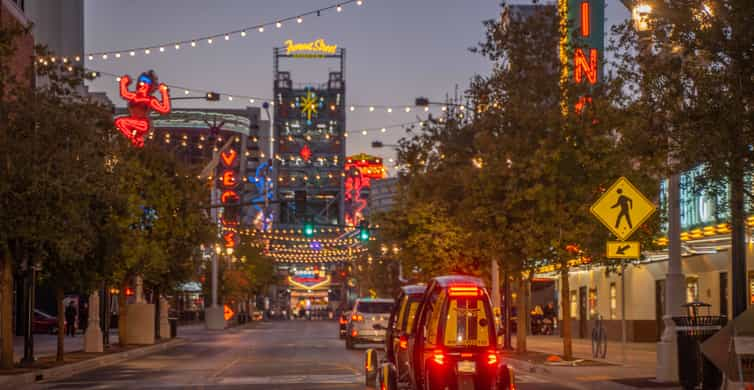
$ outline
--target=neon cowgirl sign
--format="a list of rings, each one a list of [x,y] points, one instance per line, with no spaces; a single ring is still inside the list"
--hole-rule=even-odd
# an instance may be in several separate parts
[[[169,92],[167,85],[158,82],[157,75],[151,70],[141,74],[138,79],[135,91],[129,91],[128,87],[131,81],[129,76],[125,75],[120,78],[120,94],[122,98],[128,102],[128,109],[129,115],[116,118],[115,125],[132,143],[136,147],[143,147],[144,143],[144,136],[148,131],[151,125],[149,114],[152,109],[161,114],[165,114],[169,113],[171,108]],[[162,101],[151,95],[157,90],[160,91]]]

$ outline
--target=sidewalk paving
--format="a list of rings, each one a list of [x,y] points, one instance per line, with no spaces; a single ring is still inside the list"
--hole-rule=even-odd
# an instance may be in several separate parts
[[[83,335],[78,334],[74,337],[66,336],[65,341],[65,363],[61,364],[55,361],[57,342],[56,335],[49,335],[35,334],[35,368],[16,368],[0,372],[0,388],[28,385],[40,381],[66,377],[71,375],[162,351],[190,342],[200,340],[210,334],[218,331],[207,330],[203,323],[199,323],[178,327],[178,337],[174,339],[161,340],[152,345],[129,345],[124,348],[118,345],[117,329],[113,329],[110,336],[111,346],[102,353],[83,353]],[[14,338],[14,360],[19,361],[23,354],[23,337]],[[251,326],[251,322],[246,325],[236,325],[227,329],[232,332],[244,327]]]
[[[648,388],[681,389],[677,384],[672,384],[653,382],[656,375],[656,343],[626,343],[624,349],[620,342],[608,341],[607,359],[592,359],[591,339],[573,339],[573,354],[575,359],[583,359],[587,360],[584,365],[572,366],[563,366],[551,365],[543,362],[545,355],[561,355],[563,350],[562,339],[558,336],[528,336],[527,341],[527,350],[534,352],[539,352],[543,354],[530,353],[524,356],[513,354],[507,355],[508,359],[513,359],[510,365],[519,370],[540,373],[557,379],[564,384],[576,389],[619,389]]]

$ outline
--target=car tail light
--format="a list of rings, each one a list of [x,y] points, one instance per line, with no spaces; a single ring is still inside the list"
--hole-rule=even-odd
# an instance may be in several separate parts
[[[343,317],[340,317],[339,322],[342,326],[343,325],[347,324],[347,320]]]
[[[449,296],[454,297],[476,297],[481,295],[481,291],[478,287],[474,286],[453,286],[449,288]]]
[[[444,363],[444,354],[442,350],[436,349],[433,354],[433,359],[435,363],[439,365],[443,365]]]
[[[496,352],[494,351],[489,351],[487,355],[488,362],[487,360],[488,365],[494,365],[498,363],[498,357]]]
[[[407,336],[403,335],[399,337],[399,348],[403,350],[407,350],[408,346],[408,341]]]
[[[363,316],[359,314],[353,314],[351,318],[352,321],[363,321]]]
[[[355,329],[353,329],[351,333],[352,338],[353,337],[356,337],[358,335],[358,331]]]

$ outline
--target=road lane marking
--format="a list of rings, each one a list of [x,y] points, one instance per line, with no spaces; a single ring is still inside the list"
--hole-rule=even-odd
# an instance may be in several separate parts
[[[363,375],[282,375],[280,376],[256,376],[240,377],[222,378],[218,383],[225,385],[249,385],[266,384],[275,385],[298,384],[354,384],[363,383]]]

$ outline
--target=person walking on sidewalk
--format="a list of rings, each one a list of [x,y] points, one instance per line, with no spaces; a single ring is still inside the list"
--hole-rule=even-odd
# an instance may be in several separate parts
[[[75,324],[77,311],[74,305],[74,302],[70,302],[68,306],[65,311],[66,327],[66,332],[69,336],[73,337],[75,336],[76,322]]]

